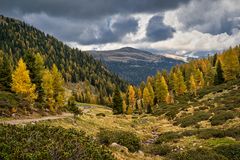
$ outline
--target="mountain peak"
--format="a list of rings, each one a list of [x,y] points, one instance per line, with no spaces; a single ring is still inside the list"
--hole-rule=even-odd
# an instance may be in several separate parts
[[[118,49],[115,51],[122,52],[135,53],[142,53],[150,55],[152,55],[152,53],[147,51],[141,50],[131,47],[125,47]]]

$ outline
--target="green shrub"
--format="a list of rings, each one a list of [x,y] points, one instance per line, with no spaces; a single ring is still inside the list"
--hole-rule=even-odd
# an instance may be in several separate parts
[[[187,130],[183,132],[180,134],[183,136],[189,137],[187,136],[193,136],[198,134],[200,132],[197,130]]]
[[[10,126],[0,125],[0,159],[15,159],[22,160],[45,159],[86,159],[90,160],[114,159],[110,152],[106,148],[102,147],[94,140],[81,131],[80,132],[72,129],[64,129],[60,127],[53,127],[42,125],[35,124],[37,125],[28,125],[24,127]]]
[[[171,146],[164,144],[159,145],[161,144],[154,144],[149,147],[150,148],[149,151],[150,149],[149,153],[155,155],[165,156],[171,152],[172,148]]]
[[[229,159],[232,160],[240,160],[240,144],[233,144],[229,145],[222,145],[215,148],[215,151],[219,154],[223,155]]]
[[[117,143],[128,148],[130,150],[128,151],[134,152],[139,150],[140,148],[140,140],[135,134],[131,132],[118,130],[114,131],[105,129],[101,129],[97,136],[98,136],[100,143],[107,145],[109,145],[113,143]]]
[[[177,120],[177,124],[180,124],[181,127],[185,127],[197,124],[199,122],[204,120],[208,120],[211,115],[212,114],[207,112],[201,111],[197,111],[199,112],[194,113],[194,115],[187,116],[179,119]]]
[[[210,120],[211,124],[215,126],[215,125],[219,125],[224,124],[227,120],[235,118],[235,113],[232,111],[220,111],[214,115]]]
[[[225,132],[223,130],[215,129],[201,129],[203,130],[199,130],[199,132],[197,136],[200,138],[204,139],[208,139],[213,137],[216,138],[221,138],[225,137]]]
[[[155,143],[158,144],[162,144],[163,142],[167,143],[166,142],[174,141],[172,140],[177,140],[182,137],[182,135],[176,132],[167,132],[165,133],[164,133],[160,135],[159,136],[156,140]]]
[[[171,154],[169,157],[171,160],[228,160],[227,158],[222,155],[218,154],[215,152],[211,150],[201,148],[197,148],[199,149],[190,150],[183,152]]]
[[[236,138],[238,140],[240,140],[240,126],[231,128],[225,130],[225,134],[226,136]]]

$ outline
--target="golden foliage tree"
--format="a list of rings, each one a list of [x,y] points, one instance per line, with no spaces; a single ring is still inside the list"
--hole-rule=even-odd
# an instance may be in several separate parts
[[[29,72],[27,69],[26,65],[23,60],[22,57],[18,62],[17,68],[16,68],[12,74],[12,83],[11,87],[12,91],[16,92],[19,95],[26,100],[31,104],[33,104],[35,99],[37,99],[37,95],[35,91],[36,89],[36,88],[35,84],[32,84],[31,81],[29,74]]]
[[[135,97],[135,93],[134,89],[132,85],[129,85],[128,90],[128,105],[129,103],[127,111],[128,114],[132,114],[132,113],[135,108],[135,101],[136,103]]]
[[[53,77],[51,73],[47,68],[46,70],[44,70],[42,78],[42,83],[41,85],[43,89],[44,94],[43,95],[43,99],[44,101],[51,111],[54,111],[54,106],[55,102],[54,95],[54,89],[53,87],[54,81]]]
[[[189,92],[194,95],[196,96],[196,91],[197,89],[195,81],[193,74],[191,74],[189,82]]]
[[[53,64],[51,72],[52,74],[54,83],[53,84],[54,93],[55,105],[55,109],[56,111],[58,107],[62,107],[64,104],[64,90],[63,86],[64,84],[64,80],[61,74],[58,70],[57,66],[54,64]]]
[[[144,110],[148,112],[151,112],[152,108],[151,110],[151,104],[150,106],[151,102],[151,97],[147,87],[145,87],[143,91],[143,102]]]

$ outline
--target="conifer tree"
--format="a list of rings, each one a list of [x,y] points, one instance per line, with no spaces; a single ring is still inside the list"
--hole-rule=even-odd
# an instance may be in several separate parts
[[[128,107],[127,112],[128,114],[132,114],[132,113],[135,108],[135,101],[136,103],[135,98],[135,93],[134,89],[132,85],[131,84],[128,88],[128,105],[127,109]]]
[[[216,73],[214,79],[214,84],[216,85],[220,84],[224,82],[224,77],[221,61],[219,60],[217,60],[216,65]]]
[[[113,107],[112,105],[113,109],[113,113],[115,114],[119,114],[123,113],[123,109],[122,111],[123,107],[123,100],[121,95],[120,90],[117,86],[114,91],[113,100]]]
[[[197,92],[196,94],[197,91],[197,88],[193,74],[191,74],[189,82],[189,91],[192,95],[196,96]]]
[[[148,81],[147,86],[149,92],[150,98],[150,106],[153,106],[154,105],[154,101],[155,95],[153,88],[150,82],[149,83]]]
[[[145,87],[143,91],[143,101],[144,109],[147,113],[151,113],[152,111],[151,104],[150,106],[151,102],[151,99],[150,94],[147,87]]]
[[[195,74],[195,80],[197,88],[198,89],[200,89],[204,87],[205,82],[203,76],[203,74],[198,68]]]
[[[127,107],[126,102],[127,101],[123,100],[122,109],[122,111],[124,114],[127,113]]]
[[[22,58],[21,58],[18,63],[17,68],[13,71],[12,76],[12,83],[11,87],[13,92],[15,92],[30,103],[30,105],[33,104],[34,101],[37,97],[36,91],[35,93],[36,88],[35,84],[32,84],[31,81],[29,74],[29,69],[28,71],[26,65],[24,62]]]
[[[175,75],[175,73],[173,74],[174,90],[176,94],[177,95],[181,95],[185,93],[186,91],[186,86],[184,81],[184,77],[183,77],[182,73],[179,68],[177,68],[176,73]]]
[[[223,71],[224,71],[224,77],[225,81],[227,81],[237,79],[238,75],[239,77],[240,71],[240,66],[236,52],[236,51],[231,48],[223,54],[221,59]]]
[[[156,95],[157,101],[158,103],[162,102],[166,102],[167,100],[168,94],[169,96],[168,87],[164,77],[162,75],[160,79],[160,80],[156,86]]]
[[[10,57],[9,57],[5,54],[4,53],[1,64],[0,65],[0,83],[2,88],[6,90],[10,90],[11,86],[12,76],[12,66],[10,61]]]
[[[64,79],[63,79],[61,74],[58,70],[57,66],[54,64],[53,64],[51,72],[52,74],[54,83],[53,84],[54,93],[55,105],[55,110],[59,109],[58,108],[63,106],[64,104],[64,89],[63,87],[64,83]]]
[[[55,101],[54,96],[54,91],[53,84],[54,82],[53,77],[49,70],[47,69],[45,70],[44,70],[42,79],[42,83],[41,85],[44,93],[43,96],[43,100],[45,103],[49,108],[53,113],[55,111],[54,108]]]

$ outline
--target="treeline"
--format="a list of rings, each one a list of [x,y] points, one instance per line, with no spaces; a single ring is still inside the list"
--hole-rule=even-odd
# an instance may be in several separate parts
[[[73,83],[81,82],[85,82],[90,84],[94,89],[94,93],[90,91],[92,95],[97,97],[97,101],[103,103],[101,104],[108,103],[108,99],[105,103],[105,100],[111,97],[114,89],[117,84],[122,91],[126,90],[127,83],[119,78],[118,76],[113,74],[107,70],[105,66],[100,62],[95,60],[92,56],[77,49],[73,49],[64,44],[53,37],[38,30],[37,29],[17,20],[10,18],[0,16],[0,49],[11,58],[13,59],[13,64],[16,65],[19,59],[29,52],[34,53],[39,53],[45,61],[46,67],[51,68],[55,64],[61,73],[65,81]],[[79,95],[84,93],[78,93]],[[87,102],[88,100],[84,101],[82,102]],[[83,95],[86,97],[88,95]]]
[[[134,112],[141,114],[142,113],[150,113],[154,112],[155,108],[161,107],[161,104],[172,104],[176,103],[174,98],[187,94],[194,97],[198,95],[198,90],[210,86],[217,85],[222,83],[240,78],[240,45],[233,48],[231,48],[225,51],[221,54],[216,54],[207,58],[202,59],[194,60],[186,64],[178,65],[173,67],[169,73],[165,70],[157,72],[156,76],[149,76],[146,82],[142,82],[139,87],[129,86],[127,92],[125,93],[120,92],[119,88],[115,89],[112,106],[116,114],[122,113],[127,114],[131,114]]]
[[[0,87],[1,91],[10,91],[15,93],[19,99],[19,103],[18,106],[12,106],[11,110],[16,110],[17,107],[22,109],[27,110],[35,108],[42,109],[47,109],[52,112],[56,112],[63,107],[65,102],[64,87],[64,80],[56,65],[54,63],[51,68],[45,67],[43,59],[39,53],[35,54],[31,54],[29,53],[24,55],[24,57],[19,59],[16,65],[14,65],[12,57],[10,57],[6,54],[0,51]]]

